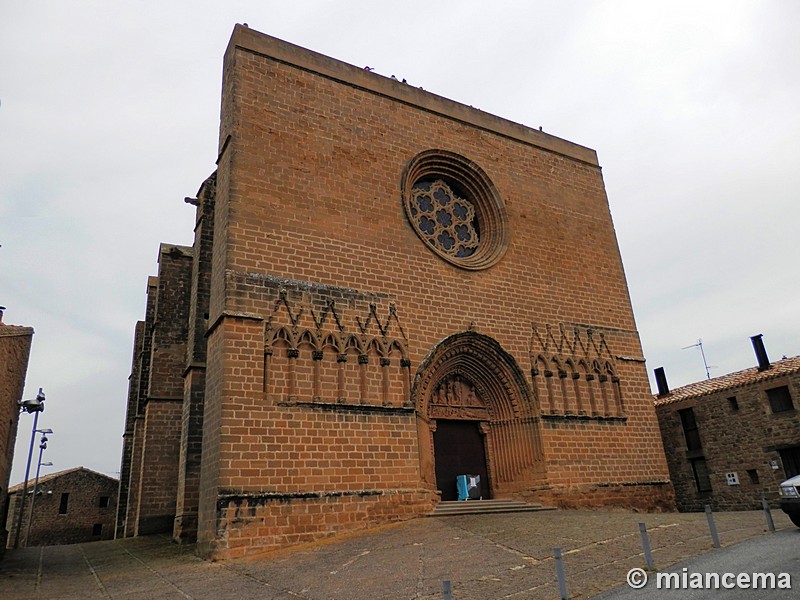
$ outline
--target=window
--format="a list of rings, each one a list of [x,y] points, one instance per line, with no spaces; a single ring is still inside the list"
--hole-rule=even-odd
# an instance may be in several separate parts
[[[756,469],[748,469],[747,473],[752,484],[759,484],[759,477],[758,473]]]
[[[67,514],[68,507],[69,493],[62,493],[60,499],[59,514]]]
[[[94,524],[92,530],[92,536],[101,536],[102,534],[102,524]]]
[[[696,485],[698,492],[702,493],[707,492],[711,492],[712,490],[707,464],[704,458],[698,458],[690,460]]]
[[[729,397],[727,398],[731,411],[735,411],[734,412],[739,410],[739,405],[736,397],[734,395],[733,397]]]
[[[778,387],[766,390],[767,396],[773,413],[777,413],[794,410],[792,399],[787,386]]]
[[[778,451],[784,468],[785,476],[787,479],[796,475],[800,474],[800,446],[788,448]]]
[[[99,508],[107,508],[109,505],[110,496],[101,496],[99,499]]]
[[[476,270],[489,268],[500,260],[510,242],[505,206],[495,186],[484,172],[469,159],[444,150],[428,150],[414,157],[407,167],[402,182],[402,194],[405,213],[413,229],[426,246],[441,258],[463,269]]]
[[[678,411],[682,424],[688,451],[698,451],[702,448],[695,416],[692,407]]]
[[[433,181],[419,181],[413,185],[410,211],[412,216],[417,219],[415,223],[430,245],[448,255],[458,258],[465,258],[474,254],[479,242],[479,230],[472,202],[459,196],[441,179]]]

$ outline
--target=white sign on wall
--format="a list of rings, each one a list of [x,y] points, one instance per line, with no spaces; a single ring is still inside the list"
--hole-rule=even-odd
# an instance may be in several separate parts
[[[739,485],[739,480],[737,472],[728,472],[730,473],[726,473],[727,482],[729,486],[735,485]]]

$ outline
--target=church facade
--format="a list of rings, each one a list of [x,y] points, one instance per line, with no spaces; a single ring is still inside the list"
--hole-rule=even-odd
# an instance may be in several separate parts
[[[564,507],[614,505],[651,509],[674,508],[674,498],[601,171],[594,151],[237,25],[225,54],[218,168],[189,201],[197,210],[194,246],[161,246],[158,277],[149,280],[147,317],[137,327],[125,434],[117,534],[133,535],[171,529],[176,540],[197,540],[200,554],[216,558],[241,556],[403,518],[429,514],[438,502],[455,498],[457,474],[480,475],[483,498],[513,498]]]

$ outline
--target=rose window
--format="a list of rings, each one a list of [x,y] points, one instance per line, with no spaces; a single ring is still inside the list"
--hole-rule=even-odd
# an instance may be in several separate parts
[[[498,191],[485,172],[472,161],[449,151],[441,150],[427,150],[414,157],[407,165],[402,177],[402,194],[405,213],[413,229],[426,246],[441,258],[460,268],[473,270],[488,269],[501,259],[509,244],[509,231],[505,207]]]
[[[414,185],[411,194],[410,213],[412,221],[431,246],[450,256],[461,258],[473,255],[478,247],[479,241],[474,206],[468,200],[461,198],[442,180],[418,182]]]

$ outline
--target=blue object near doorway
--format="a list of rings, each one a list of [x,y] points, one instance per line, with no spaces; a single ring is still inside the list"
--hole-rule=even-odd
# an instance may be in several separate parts
[[[457,476],[456,480],[457,492],[458,496],[457,497],[458,501],[465,501],[471,499],[482,499],[480,488],[480,476],[466,474]]]

